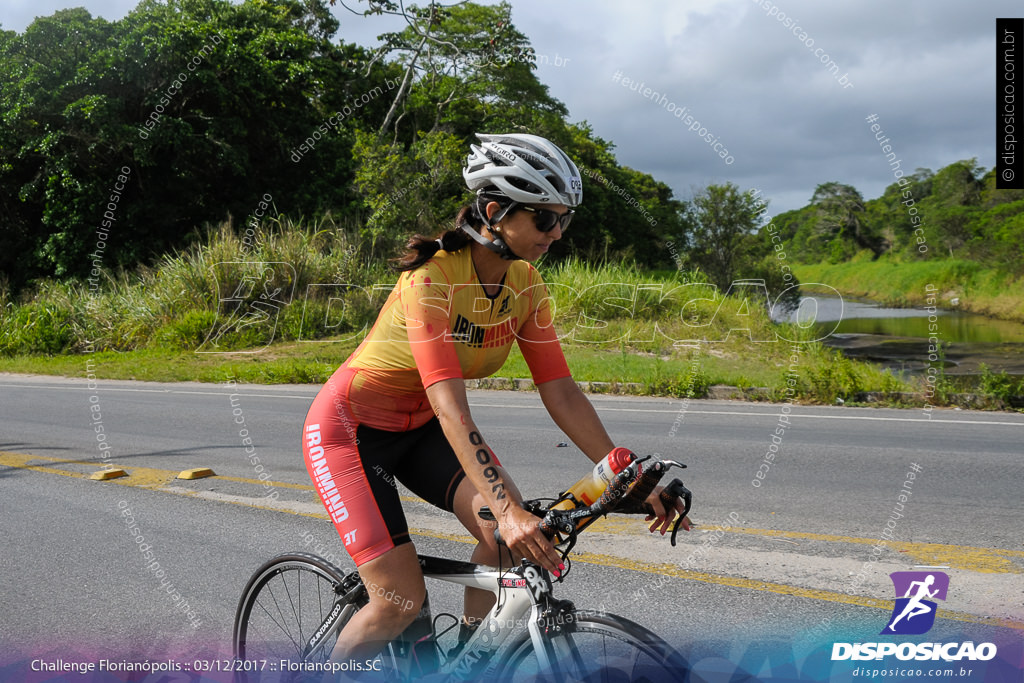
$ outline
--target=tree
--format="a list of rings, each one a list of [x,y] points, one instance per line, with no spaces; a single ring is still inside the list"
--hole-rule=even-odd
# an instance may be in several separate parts
[[[819,185],[808,205],[776,216],[773,223],[789,257],[807,263],[829,261],[836,263],[852,258],[860,249],[870,248],[875,256],[888,255],[896,259],[923,259],[950,258],[967,259],[1013,274],[1024,272],[1024,190],[996,190],[994,168],[987,172],[973,159],[953,163],[935,172],[925,168],[919,168],[888,186],[881,197],[865,202],[855,188],[836,182]]]
[[[186,245],[206,227],[232,218],[241,225],[268,193],[277,212],[316,219],[329,212],[344,226],[360,225],[372,249],[399,242],[405,232],[448,224],[466,195],[459,168],[476,132],[531,132],[548,138],[601,177],[585,179],[587,199],[568,234],[546,258],[554,259],[570,251],[633,258],[648,266],[668,259],[659,242],[681,233],[680,206],[667,185],[616,162],[611,144],[596,137],[586,123],[568,124],[565,108],[536,77],[534,50],[512,23],[510,4],[430,3],[423,8],[369,0],[367,13],[398,13],[410,20],[406,29],[387,35],[375,50],[331,42],[339,26],[322,0],[144,0],[124,19],[111,23],[76,8],[38,19],[22,34],[0,30],[0,208],[4,216],[0,242],[0,268],[14,291],[41,277],[73,278],[91,274],[100,223],[109,220],[101,266],[133,268]],[[115,184],[120,187],[111,219],[104,218]]]
[[[558,241],[546,258],[555,261],[570,253],[602,258],[632,258],[649,266],[664,260],[666,252],[658,247],[663,235],[678,233],[678,209],[670,188],[646,174],[618,165],[610,143],[596,137],[587,123],[567,124],[565,108],[536,77],[534,52],[527,39],[511,22],[511,6],[505,3],[489,7],[466,2],[454,7],[434,2],[422,9],[372,1],[363,14],[393,14],[402,16],[409,26],[401,32],[382,35],[383,44],[374,50],[374,60],[392,60],[403,68],[401,83],[376,136],[360,132],[354,153],[359,165],[356,181],[370,216],[363,230],[375,245],[397,244],[410,232],[433,233],[451,221],[455,208],[466,196],[460,169],[477,132],[525,132],[544,136],[560,146],[586,173],[583,179],[586,198],[565,238]]]
[[[978,164],[976,159],[972,159],[956,162],[940,170],[933,178],[933,195],[937,201],[946,206],[974,206],[980,203],[983,184],[979,179],[984,172],[983,168]]]
[[[423,7],[388,1],[367,0],[368,8],[360,12],[341,1],[342,5],[355,14],[400,16],[408,25],[403,31],[383,33],[368,67],[390,60],[403,68],[399,88],[393,93],[391,105],[379,127],[381,135],[391,129],[396,140],[399,135],[399,123],[409,115],[412,130],[433,132],[439,129],[452,111],[467,105],[471,110],[490,103],[519,108],[528,107],[563,117],[567,113],[564,105],[549,96],[546,88],[534,77],[535,55],[527,37],[516,29],[511,22],[511,6],[506,1],[493,6],[467,2],[448,4],[432,1]]]
[[[725,292],[738,273],[738,266],[744,262],[743,248],[746,243],[745,238],[756,231],[761,205],[751,190],[741,192],[732,182],[724,185],[710,185],[695,196],[690,205],[690,218],[693,230],[690,243],[690,258],[692,262],[706,272],[712,282]]]
[[[451,223],[461,202],[465,187],[461,172],[466,153],[464,143],[453,135],[439,131],[425,133],[407,149],[389,143],[370,131],[358,132],[354,153],[359,162],[355,180],[370,214],[368,219],[362,224],[361,235],[370,246],[370,256],[380,253],[393,254],[411,233],[434,234],[443,226]]]
[[[61,257],[65,251],[80,252],[86,238],[79,226],[95,224],[95,209],[102,206],[99,182],[113,183],[114,174],[106,174],[110,159],[106,149],[95,143],[102,132],[96,122],[110,120],[109,88],[92,89],[87,85],[94,73],[82,64],[89,56],[104,50],[114,32],[114,26],[80,8],[60,11],[49,17],[38,19],[21,35],[6,33],[0,52],[0,112],[2,117],[0,155],[0,185],[4,194],[5,229],[0,237],[0,270],[10,275],[14,288],[41,270],[55,267],[59,275],[66,266]]]
[[[356,96],[385,82],[384,67],[364,78],[368,55],[359,48],[329,42],[338,25],[321,0],[249,0],[237,6],[226,0],[145,0],[119,23],[96,19],[83,9],[64,10],[37,20],[21,35],[4,34],[0,44],[0,204],[10,217],[0,238],[0,262],[16,287],[34,277],[80,275],[89,271],[103,214],[122,168],[131,169],[116,210],[116,236],[108,241],[103,266],[133,265],[185,244],[198,228],[233,216],[243,222],[264,193],[272,193],[277,210],[314,214],[353,203],[352,130],[362,117],[374,117],[385,101],[370,101],[349,116],[336,117]],[[296,163],[296,147],[315,134],[312,149]]]
[[[864,219],[865,207],[863,197],[854,187],[836,182],[828,182],[818,186],[811,200],[811,205],[817,207],[817,231],[827,240],[835,244],[834,253],[844,254],[843,244],[851,240],[857,249],[869,249],[876,254],[880,253],[879,240],[870,232]]]

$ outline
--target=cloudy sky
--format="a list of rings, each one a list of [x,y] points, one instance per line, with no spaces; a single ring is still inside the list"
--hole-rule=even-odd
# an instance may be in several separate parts
[[[920,166],[936,170],[956,160],[975,157],[986,169],[995,165],[995,18],[1024,15],[1020,0],[989,0],[969,3],[958,0],[865,0],[824,3],[810,0],[699,0],[671,2],[664,0],[513,0],[513,22],[530,38],[538,55],[540,79],[569,107],[571,120],[590,122],[598,136],[615,143],[620,161],[668,183],[682,199],[710,183],[732,182],[743,188],[759,188],[770,201],[769,214],[805,206],[817,185],[831,180],[855,185],[867,199],[878,196],[895,178],[865,117],[874,114],[908,174]],[[0,0],[0,26],[21,32],[35,16],[79,5],[110,20],[121,18],[137,3],[133,0]],[[391,28],[385,18],[355,17],[339,6],[334,9],[342,23],[340,38],[371,47],[376,35]]]

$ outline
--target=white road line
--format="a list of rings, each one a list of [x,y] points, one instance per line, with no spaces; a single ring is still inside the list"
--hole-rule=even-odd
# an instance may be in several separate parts
[[[99,390],[107,393],[118,392],[166,394],[202,395],[219,396],[230,396],[235,394],[249,398],[283,398],[311,400],[315,397],[315,393],[308,395],[289,394],[285,395],[257,393],[249,394],[227,391],[222,392],[212,391],[191,391],[175,389],[150,389],[102,386]],[[10,387],[32,389],[65,389],[88,390],[87,386],[80,385],[76,383],[68,385],[34,385],[0,384],[0,387]],[[106,380],[97,380],[101,383]]]
[[[932,418],[887,417],[864,415],[819,415],[790,412],[789,418],[848,420],[903,422],[938,423],[965,425],[1003,426],[1024,427],[1024,422]],[[174,389],[152,389],[117,387],[102,387],[101,392],[118,392],[222,396],[236,395],[247,398],[279,398],[309,401],[316,395],[307,395],[231,392],[225,391],[193,391]],[[731,415],[747,417],[770,417],[777,418],[781,413],[777,411],[769,412],[754,412],[687,409],[685,414],[702,415]],[[595,403],[595,409],[599,412],[627,412],[669,414],[676,414],[681,411],[677,409],[624,408],[610,407]],[[523,404],[495,404],[470,402],[470,407],[481,407],[511,409],[542,410],[544,405],[538,400],[535,405]],[[0,384],[0,387],[10,387],[32,389],[78,389],[87,390],[86,386],[75,384],[43,385]]]
[[[903,418],[860,415],[815,415],[790,412],[789,418],[860,420],[908,422],[940,423],[982,425],[996,425],[1024,427],[1024,422],[1014,422],[971,420],[928,419],[924,418]],[[781,413],[777,411],[769,413],[757,412],[727,411],[699,410],[687,409],[686,414],[755,416],[761,416],[778,418]],[[595,405],[595,409],[599,412],[605,411],[612,412],[638,412],[676,414],[680,410],[617,408]],[[478,404],[470,402],[471,407],[520,408],[535,408],[534,406],[526,406],[495,404]]]

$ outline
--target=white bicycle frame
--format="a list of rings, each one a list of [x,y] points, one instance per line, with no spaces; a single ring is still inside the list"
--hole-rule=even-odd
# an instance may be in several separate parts
[[[441,669],[454,680],[466,680],[474,673],[474,667],[480,660],[492,658],[520,626],[526,625],[542,668],[550,671],[557,661],[551,649],[552,643],[541,631],[546,608],[550,606],[552,591],[551,583],[545,571],[533,564],[525,562],[519,567],[500,570],[496,568],[426,556],[419,556],[425,577],[489,591],[495,594],[496,602],[457,657]]]
[[[495,604],[456,657],[442,666],[439,673],[447,674],[449,680],[469,680],[480,673],[477,666],[479,662],[493,659],[511,635],[526,625],[540,665],[544,670],[553,671],[558,663],[560,654],[555,652],[552,640],[545,632],[547,620],[554,619],[554,628],[559,631],[575,618],[567,615],[576,609],[571,602],[554,600],[552,593],[552,585],[546,570],[525,561],[520,566],[502,570],[484,565],[421,555],[419,559],[424,577],[484,590],[495,593]],[[332,634],[335,641],[343,625],[358,607],[358,592],[362,585],[357,573],[351,572],[340,587],[338,600],[316,633],[307,643],[306,656],[333,646]]]

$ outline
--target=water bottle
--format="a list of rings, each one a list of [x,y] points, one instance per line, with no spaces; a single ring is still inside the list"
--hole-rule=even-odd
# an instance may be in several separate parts
[[[636,459],[636,455],[627,448],[615,447],[606,457],[596,464],[591,473],[580,480],[568,490],[566,494],[571,494],[577,503],[570,499],[565,500],[553,506],[554,509],[571,510],[580,503],[586,506],[593,504],[604,493],[614,476],[620,472]]]

